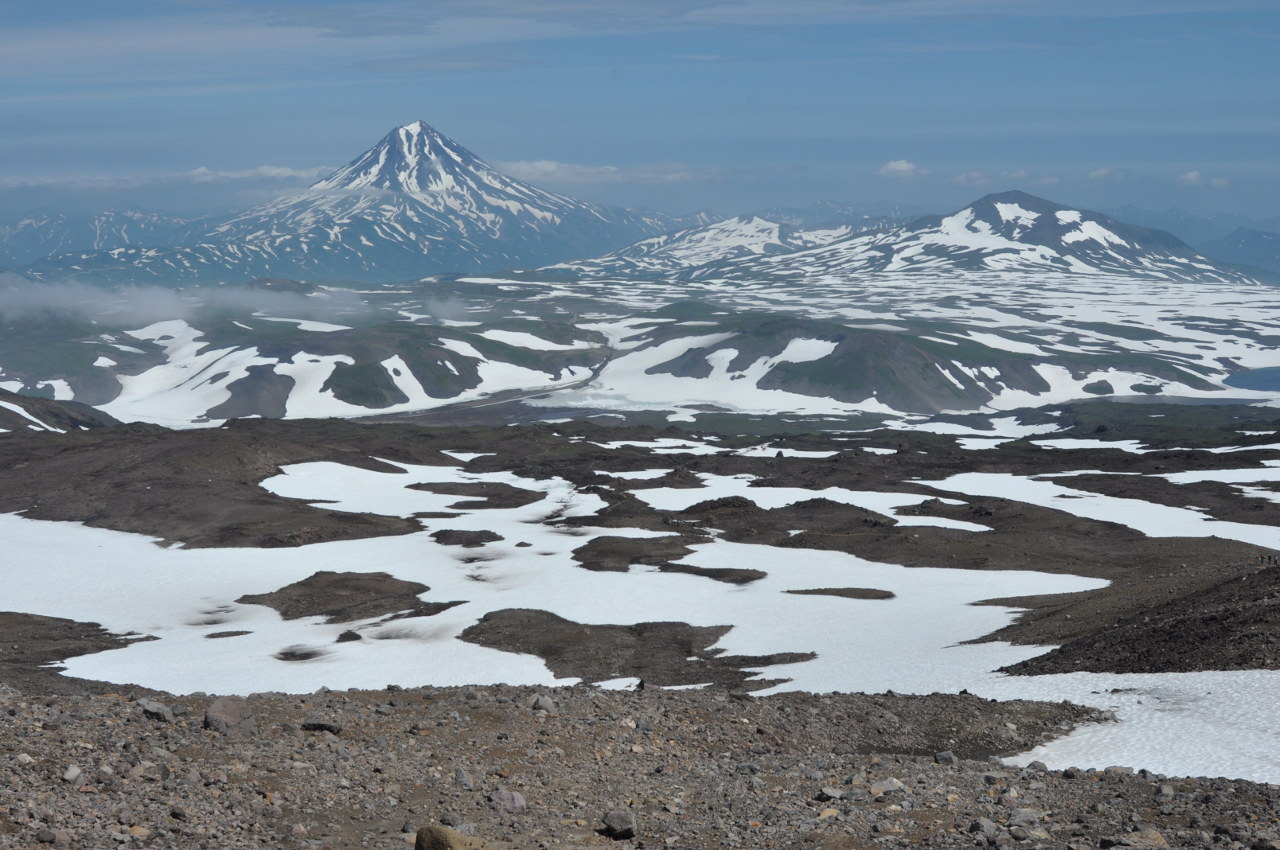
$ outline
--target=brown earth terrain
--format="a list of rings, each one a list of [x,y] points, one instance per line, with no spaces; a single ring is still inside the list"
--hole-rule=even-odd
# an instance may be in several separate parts
[[[731,658],[713,650],[721,629],[657,622],[588,627],[542,611],[507,609],[481,619],[463,638],[495,648],[537,654],[559,676],[643,679],[643,690],[477,688],[260,694],[232,703],[59,676],[57,661],[143,639],[28,611],[0,617],[0,847],[411,848],[419,827],[440,827],[434,846],[492,848],[854,848],[1006,846],[1048,848],[1163,847],[1280,848],[1280,788],[1241,781],[1169,778],[1121,767],[1101,771],[1025,769],[987,762],[1106,716],[1068,704],[993,703],[969,695],[745,695],[748,669],[800,658]],[[992,638],[1063,646],[1012,668],[1018,673],[1276,668],[1277,551],[1213,538],[1148,538],[1124,527],[999,498],[957,497],[927,485],[956,472],[985,471],[1024,475],[1095,470],[1069,479],[1069,487],[1201,510],[1218,519],[1278,526],[1275,504],[1224,485],[1173,485],[1153,473],[1261,465],[1280,456],[1271,450],[1222,454],[1178,447],[1248,444],[1233,420],[1171,435],[1142,422],[1111,426],[1109,438],[1143,437],[1170,450],[1138,455],[1112,449],[1048,450],[1018,440],[987,451],[964,451],[950,437],[911,433],[777,438],[776,446],[839,452],[831,459],[654,454],[644,447],[601,449],[595,441],[689,436],[677,431],[583,425],[429,428],[408,424],[244,421],[195,433],[93,422],[64,434],[17,431],[0,438],[0,510],[151,535],[169,546],[284,546],[419,531],[418,520],[337,511],[271,494],[258,484],[289,464],[323,460],[396,473],[395,463],[457,465],[443,450],[493,453],[468,462],[466,469],[565,479],[609,504],[595,517],[546,520],[563,527],[646,528],[674,535],[650,540],[605,535],[574,552],[584,569],[620,570],[635,564],[693,572],[675,561],[711,536],[790,549],[831,549],[907,566],[1042,570],[1106,578],[1110,586],[1085,593],[1005,601],[1028,611]],[[647,487],[699,487],[698,473],[757,476],[756,485],[898,491],[931,497],[910,512],[983,524],[984,533],[899,524],[891,517],[817,498],[769,511],[741,498],[705,500],[684,511],[657,511],[633,496]],[[423,586],[378,573],[320,573],[250,600],[292,617],[323,616],[334,622],[436,614]],[[528,504],[531,494],[503,485],[427,485],[434,492],[459,496],[458,511]],[[749,569],[695,573],[712,580],[748,583],[760,577]],[[886,592],[852,585],[811,591],[874,600]],[[464,548],[492,538],[450,535],[445,514],[440,542]],[[619,479],[604,472],[673,469],[656,480]],[[1070,413],[1087,435],[1099,428],[1092,408]],[[702,690],[667,690],[658,686],[703,683]],[[729,447],[761,440],[724,438]]]
[[[924,847],[943,848],[1280,847],[1280,788],[1241,781],[1169,778],[1124,767],[1057,771],[992,764],[987,757],[1024,749],[1099,715],[1068,704],[987,701],[973,696],[823,695],[795,694],[739,699],[719,691],[604,691],[587,686],[550,690],[503,687],[320,692],[308,695],[148,697],[126,689],[98,696],[52,697],[21,694],[0,685],[0,847],[311,848],[411,848],[418,829],[443,826],[444,846],[516,850],[531,848],[814,848],[818,850]]]

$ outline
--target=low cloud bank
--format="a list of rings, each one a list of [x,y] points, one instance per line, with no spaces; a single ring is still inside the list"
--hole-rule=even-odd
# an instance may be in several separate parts
[[[76,282],[40,283],[12,274],[0,274],[0,322],[89,322],[111,328],[138,328],[157,321],[206,317],[213,315],[246,316],[261,313],[279,317],[318,320],[351,318],[370,312],[370,306],[355,293],[327,292],[311,294],[271,291],[247,287],[191,287],[180,289],[137,286],[106,288]]]

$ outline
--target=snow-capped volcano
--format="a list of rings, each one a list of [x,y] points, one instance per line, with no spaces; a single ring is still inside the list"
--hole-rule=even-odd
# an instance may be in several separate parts
[[[1172,280],[1247,281],[1246,274],[1214,264],[1168,233],[1122,223],[1101,214],[1075,209],[1016,190],[987,196],[950,215],[924,217],[902,227],[875,233],[855,235],[810,249],[707,264],[687,274],[700,278],[770,275],[805,276],[893,272],[967,270],[1029,272],[1042,271],[1116,274]]]
[[[287,195],[238,214],[192,226],[172,249],[128,248],[113,251],[57,255],[31,266],[31,273],[48,279],[71,274],[116,280],[159,279],[242,280],[255,277],[336,278],[381,281],[420,277],[436,273],[490,270],[536,265],[606,252],[661,230],[652,220],[624,210],[600,207],[531,186],[501,173],[423,121],[393,129],[373,147],[302,192]]]
[[[264,233],[264,224],[303,232],[329,224],[354,225],[361,221],[382,223],[386,228],[374,235],[397,242],[408,240],[427,250],[441,236],[411,225],[433,225],[467,240],[508,237],[517,242],[529,242],[534,233],[552,237],[562,224],[592,223],[606,228],[619,225],[630,234],[629,226],[644,228],[639,218],[619,210],[606,210],[566,196],[545,191],[505,175],[420,120],[391,131],[378,144],[299,194],[286,196],[218,224],[209,233],[252,237]],[[399,235],[397,224],[408,225]]]
[[[501,174],[463,147],[421,120],[392,130],[376,145],[351,162],[311,186],[309,192],[344,191],[379,189],[416,195],[428,203],[436,202],[442,210],[448,207],[449,201],[497,189],[513,196],[545,206],[568,203],[573,206],[583,206],[572,199],[539,190]]]

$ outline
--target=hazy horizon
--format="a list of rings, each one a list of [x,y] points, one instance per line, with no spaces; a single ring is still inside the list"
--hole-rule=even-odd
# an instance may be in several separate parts
[[[1122,5],[1085,0],[1069,5],[1033,0],[804,0],[782,7],[753,0],[485,2],[329,2],[218,0],[66,0],[55,7],[12,3],[0,13],[0,95],[10,119],[0,142],[0,214],[47,206],[72,210],[136,207],[187,214],[242,208],[304,185],[355,157],[393,127],[421,118],[508,174],[596,203],[680,213],[706,208],[727,214],[828,200],[949,210],[990,192],[1019,189],[1087,208],[1180,208],[1197,215],[1233,212],[1263,218],[1280,215],[1280,97],[1274,85],[1280,10],[1266,0],[1137,0]]]

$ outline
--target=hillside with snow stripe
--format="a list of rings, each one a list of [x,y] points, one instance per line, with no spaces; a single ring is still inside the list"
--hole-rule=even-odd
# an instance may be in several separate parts
[[[139,210],[111,210],[95,213],[71,214],[49,209],[0,220],[0,267],[26,265],[49,255],[71,252],[106,251],[133,246],[171,245],[182,229],[189,224],[187,220]]]
[[[236,214],[193,223],[164,243],[114,245],[111,250],[73,251],[39,259],[23,271],[43,281],[71,277],[115,282],[192,281],[236,282],[262,277],[351,279],[372,282],[419,278],[431,274],[527,267],[609,251],[668,228],[665,220],[592,204],[540,189],[508,176],[420,120],[392,130],[373,147],[302,192],[287,195]]]
[[[1118,275],[984,271],[943,273],[883,272],[854,279],[754,281],[440,279],[357,291],[304,287],[297,293],[278,280],[266,291],[218,288],[201,301],[175,304],[177,318],[133,325],[128,319],[151,298],[147,290],[129,290],[120,304],[104,299],[97,314],[10,323],[0,341],[0,388],[91,404],[117,418],[184,427],[246,416],[277,418],[414,413],[515,394],[524,400],[509,414],[519,419],[553,418],[567,410],[654,415],[685,422],[720,414],[856,417],[866,421],[947,412],[1012,410],[1099,396],[1277,401],[1277,393],[1228,387],[1223,381],[1244,370],[1274,366],[1274,328],[1280,297],[1272,287],[1145,280]]]
[[[57,433],[66,433],[71,430],[85,430],[117,424],[116,420],[102,412],[82,404],[68,403],[22,395],[0,387],[0,435],[17,431],[27,431]]]
[[[795,228],[753,215],[746,215],[651,238],[598,258],[561,263],[546,268],[552,272],[570,272],[583,277],[655,277],[683,272],[708,264],[740,258],[782,253],[826,244],[851,234],[855,228],[847,226],[808,230]]]

